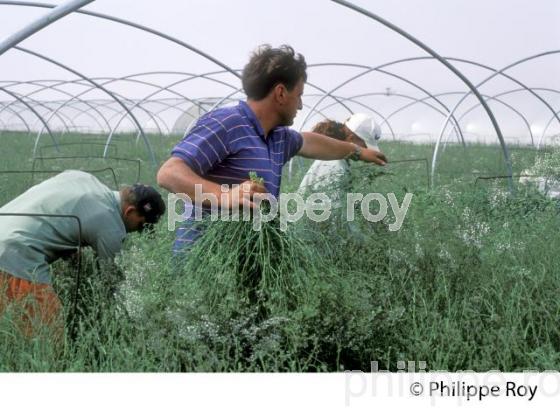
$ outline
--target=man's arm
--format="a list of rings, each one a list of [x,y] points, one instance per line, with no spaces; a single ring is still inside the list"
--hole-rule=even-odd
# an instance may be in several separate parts
[[[198,175],[180,158],[176,157],[171,157],[162,165],[157,174],[157,181],[158,185],[173,193],[183,193],[189,196],[193,202],[200,205],[202,203],[196,199],[195,188],[198,183],[201,187],[200,192],[208,194],[213,194],[217,199],[218,205],[221,205],[221,186]],[[237,188],[229,190],[229,195],[227,205],[229,207],[239,206],[246,202],[253,208],[254,204],[250,199],[254,193],[266,193],[264,186],[251,180],[243,181]],[[245,198],[243,194],[244,192],[248,193],[249,198]]]
[[[356,144],[338,140],[319,134],[311,132],[302,132],[303,144],[297,155],[309,158],[324,160],[332,160],[343,159],[355,152]],[[361,150],[360,160],[367,162],[373,162],[379,165],[385,165],[387,161],[385,155],[378,151],[367,148]]]
[[[203,193],[210,193],[215,195],[219,198],[221,192],[220,185],[201,177],[192,170],[181,158],[175,157],[171,157],[162,165],[157,174],[157,182],[159,186],[173,193],[183,193],[194,199],[195,195],[195,185],[200,184]]]

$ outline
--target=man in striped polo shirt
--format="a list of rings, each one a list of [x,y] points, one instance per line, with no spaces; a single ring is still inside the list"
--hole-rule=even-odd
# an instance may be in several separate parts
[[[335,160],[349,158],[385,165],[386,157],[377,150],[362,148],[350,142],[339,141],[320,134],[309,132],[299,133],[290,129],[298,110],[302,110],[302,99],[304,84],[307,79],[305,58],[300,54],[296,54],[292,48],[285,45],[278,48],[263,45],[256,50],[243,70],[242,83],[248,100],[233,107],[220,108],[203,115],[186,135],[172,150],[171,157],[161,167],[157,176],[158,184],[173,193],[185,193],[196,206],[207,206],[208,202],[195,197],[195,189],[198,184],[198,191],[217,198],[218,206],[237,207],[254,204],[250,201],[254,194],[267,192],[278,198],[280,191],[282,167],[295,155],[324,160]],[[174,249],[179,252],[186,244],[191,243],[200,235],[187,220],[186,224],[178,229]],[[228,191],[226,204],[222,203],[221,184],[238,185]],[[264,185],[251,181],[248,174],[252,170],[264,179]],[[191,215],[193,209],[186,209],[186,214]]]

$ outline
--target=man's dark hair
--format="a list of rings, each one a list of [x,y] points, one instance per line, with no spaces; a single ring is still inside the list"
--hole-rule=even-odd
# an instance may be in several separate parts
[[[159,193],[153,187],[138,183],[131,186],[126,186],[121,189],[121,198],[128,204],[136,207],[139,213],[144,216],[148,224],[156,224],[160,218],[164,213],[166,209],[165,203]]]
[[[307,66],[303,56],[294,52],[293,48],[287,45],[283,45],[278,48],[272,48],[269,44],[265,44],[258,47],[243,70],[242,77],[242,82],[243,88],[248,98],[255,100],[261,100],[266,97],[269,93],[277,84],[281,83],[290,91],[294,88],[300,79],[307,80],[306,70]]]

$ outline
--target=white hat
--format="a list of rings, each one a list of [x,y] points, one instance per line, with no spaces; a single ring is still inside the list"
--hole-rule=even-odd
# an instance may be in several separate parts
[[[381,129],[372,116],[362,113],[355,113],[345,122],[345,126],[349,128],[353,132],[361,138],[369,145],[377,146],[377,142],[381,137]]]

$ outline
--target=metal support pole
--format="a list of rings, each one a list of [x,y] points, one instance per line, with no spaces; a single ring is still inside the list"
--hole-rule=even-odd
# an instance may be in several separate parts
[[[455,67],[440,55],[425,44],[408,33],[386,20],[364,9],[344,0],[330,0],[366,16],[378,22],[406,38],[434,57],[457,76],[471,91],[476,97],[484,108],[495,130],[501,146],[504,155],[504,159],[507,173],[510,177],[508,181],[510,192],[513,192],[512,167],[511,161],[507,147],[498,123],[491,110],[482,97],[475,86]],[[432,179],[433,177],[433,164],[432,166]],[[453,112],[451,112],[450,117]]]
[[[30,24],[10,36],[0,43],[0,56],[2,54],[32,35],[61,18],[86,5],[94,1],[95,0],[71,0],[56,7]]]

